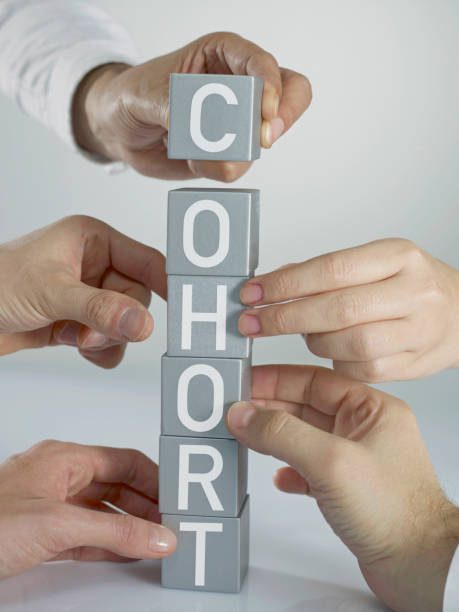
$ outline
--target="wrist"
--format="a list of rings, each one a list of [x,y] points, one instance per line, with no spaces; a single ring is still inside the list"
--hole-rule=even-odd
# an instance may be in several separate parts
[[[79,147],[88,152],[114,161],[120,159],[117,149],[116,143],[107,129],[107,119],[111,114],[111,106],[118,101],[111,91],[111,84],[116,77],[131,66],[115,62],[97,67],[84,77],[75,92],[72,108],[72,121],[75,140]]]
[[[362,572],[370,587],[379,599],[396,612],[441,612],[446,582],[452,559],[459,542],[459,509],[445,499],[438,504],[433,504],[425,521],[417,517],[411,520],[418,534],[413,536],[408,526],[405,542],[395,555],[388,557],[372,566],[361,566]]]

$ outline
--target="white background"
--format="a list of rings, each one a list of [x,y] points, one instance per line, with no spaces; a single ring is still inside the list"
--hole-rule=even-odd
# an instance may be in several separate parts
[[[235,185],[262,189],[260,272],[329,251],[389,236],[407,236],[444,261],[459,268],[459,80],[459,4],[453,0],[322,1],[203,1],[106,0],[99,2],[129,29],[146,59],[169,51],[204,33],[220,29],[236,31],[273,52],[281,64],[308,74],[314,91],[313,105],[301,121]],[[112,372],[97,370],[66,348],[27,352],[1,359],[0,367],[1,407],[0,456],[17,451],[44,437],[136,447],[157,456],[159,363],[166,346],[165,305],[154,299],[152,306],[157,328],[151,340],[129,348],[124,364]],[[98,217],[137,239],[165,250],[167,191],[179,185],[142,177],[129,171],[115,177],[66,149],[52,134],[18,111],[9,100],[0,99],[0,243],[69,214],[84,213]],[[254,601],[265,601],[265,610],[371,610],[369,601],[337,584],[365,590],[352,558],[335,539],[310,500],[288,498],[273,491],[269,477],[276,462],[266,457],[252,457],[249,486],[252,495],[253,557],[254,569],[243,597],[218,600],[222,610],[256,610]],[[6,609],[57,610],[98,609],[106,590],[117,595],[111,605],[114,611],[128,606],[114,586],[124,579],[132,609],[179,610],[213,610],[217,600],[192,597],[185,605],[157,588],[153,596],[149,579],[142,579],[142,565],[125,568],[100,568],[100,580],[93,578],[93,570],[59,568],[62,579],[45,568],[2,587]],[[458,372],[447,372],[423,381],[385,385],[385,389],[407,399],[415,407],[440,477],[449,494],[457,497]],[[255,342],[254,362],[316,362],[297,336]],[[21,597],[34,598],[39,592],[41,604],[20,605]],[[188,185],[212,186],[216,184],[200,180]]]

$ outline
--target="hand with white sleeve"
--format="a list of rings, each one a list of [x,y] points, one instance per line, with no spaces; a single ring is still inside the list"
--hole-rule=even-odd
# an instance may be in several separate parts
[[[76,138],[82,148],[111,160],[122,160],[144,175],[168,179],[188,179],[203,177],[229,182],[241,177],[251,165],[247,162],[200,161],[168,159],[166,143],[169,115],[169,78],[171,73],[194,73],[227,74],[258,76],[263,78],[261,145],[268,149],[303,113],[311,102],[311,90],[308,80],[301,74],[280,66],[271,53],[234,33],[216,32],[204,36],[175,51],[136,66],[112,63],[96,69],[82,81],[76,93],[73,108],[73,121]]]

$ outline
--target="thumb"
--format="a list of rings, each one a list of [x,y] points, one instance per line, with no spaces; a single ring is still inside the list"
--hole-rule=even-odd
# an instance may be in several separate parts
[[[52,316],[55,321],[64,320],[71,320],[81,323],[111,339],[123,341],[140,341],[146,339],[151,333],[153,329],[153,320],[146,307],[128,295],[105,289],[97,289],[82,283],[62,285],[52,298],[53,308]]]
[[[341,452],[344,446],[350,443],[346,440],[318,429],[287,412],[261,408],[249,402],[237,402],[229,409],[227,417],[228,429],[241,443],[256,451],[273,456],[289,464],[313,487],[321,479],[327,478],[327,470],[332,470],[336,458],[341,456]]]
[[[138,559],[151,558],[161,558],[172,553],[176,547],[176,538],[173,532],[161,525],[127,514],[106,513],[65,504],[64,522],[65,532],[64,545],[65,549],[90,546],[107,550],[119,556]]]

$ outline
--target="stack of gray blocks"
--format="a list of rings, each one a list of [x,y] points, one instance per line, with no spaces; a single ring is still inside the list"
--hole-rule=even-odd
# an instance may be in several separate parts
[[[169,191],[167,243],[168,305],[168,353],[162,357],[162,423],[160,443],[160,508],[163,524],[175,532],[178,540],[177,551],[162,561],[162,586],[207,591],[239,592],[248,568],[249,552],[249,498],[247,494],[247,450],[235,440],[226,427],[226,412],[233,402],[250,399],[251,379],[251,341],[238,333],[237,323],[242,307],[239,297],[240,289],[258,265],[259,219],[259,191],[247,189],[192,189]],[[244,76],[172,74],[170,84],[170,116],[168,156],[175,159],[236,160],[244,161],[259,158],[262,79]]]

